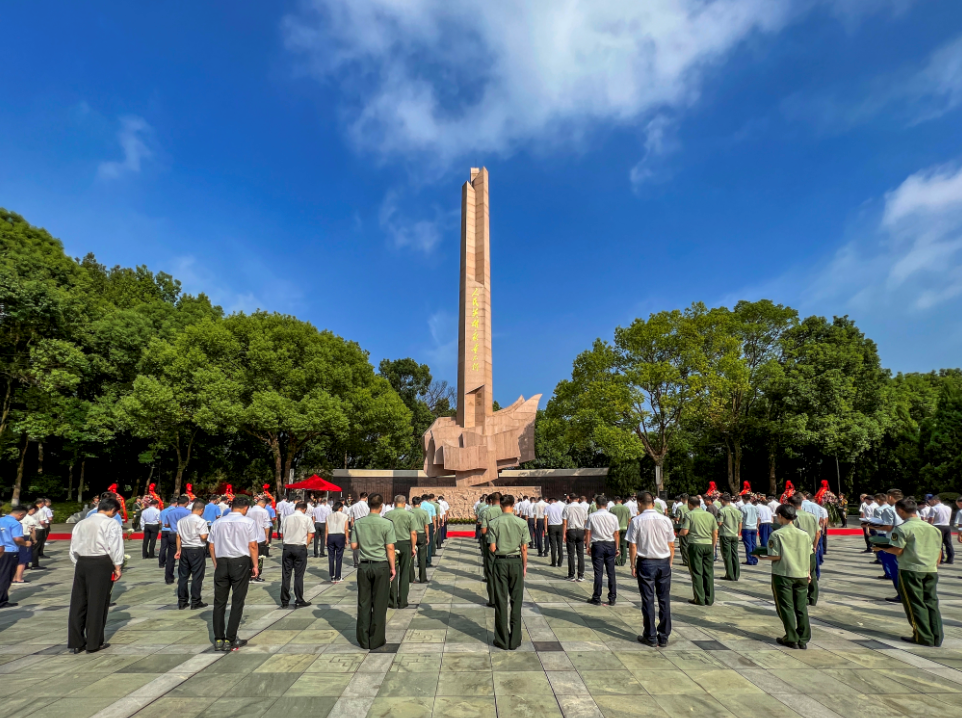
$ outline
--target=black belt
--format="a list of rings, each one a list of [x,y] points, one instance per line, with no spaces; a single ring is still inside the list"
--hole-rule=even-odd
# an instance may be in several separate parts
[[[360,560],[359,563],[362,564],[385,564],[390,563],[386,560]]]
[[[495,555],[495,560],[502,559],[520,559],[521,555],[519,554],[517,555]]]
[[[613,544],[616,542],[613,540],[601,540],[592,542],[594,544]]]

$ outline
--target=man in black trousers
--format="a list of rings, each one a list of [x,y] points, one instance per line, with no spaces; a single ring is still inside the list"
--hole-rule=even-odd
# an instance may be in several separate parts
[[[673,521],[654,508],[654,499],[650,492],[642,492],[637,495],[639,514],[630,522],[626,537],[629,547],[629,557],[633,576],[637,578],[642,600],[643,635],[636,637],[643,645],[667,647],[671,630],[670,601],[671,576],[675,547],[675,538]],[[658,607],[658,621],[656,629],[655,601],[657,597]]]
[[[282,608],[288,608],[291,596],[291,578],[293,573],[294,583],[295,608],[310,606],[311,602],[304,600],[304,575],[307,565],[308,547],[314,536],[314,523],[306,513],[308,505],[303,501],[297,501],[294,512],[283,519],[283,535],[284,539],[282,557],[282,585],[280,597]]]
[[[199,609],[208,606],[201,599],[202,586],[206,571],[207,540],[209,531],[207,522],[202,518],[206,505],[202,500],[198,499],[192,505],[192,513],[177,522],[176,546],[177,550],[174,558],[178,560],[178,606],[181,610],[186,608]],[[188,600],[188,581],[192,575],[192,580]]]
[[[98,512],[77,523],[72,532],[69,553],[75,568],[68,618],[68,647],[73,654],[84,652],[93,653],[108,647],[104,640],[104,633],[113,582],[121,577],[124,557],[123,530],[114,517],[121,506],[115,498],[107,497],[99,501]]]
[[[246,516],[250,505],[249,497],[241,494],[234,497],[231,512],[214,522],[208,538],[211,558],[214,566],[214,599],[213,628],[215,639],[215,651],[236,651],[248,641],[236,638],[251,578],[259,575],[257,563],[259,542],[263,539],[263,530],[256,526],[254,521]],[[225,627],[226,608],[229,597],[231,602],[231,614]]]
[[[23,529],[21,523],[26,513],[26,505],[19,505],[12,508],[8,514],[0,519],[0,608],[8,608],[15,607],[19,604],[9,601],[9,589],[15,575],[19,561],[19,552],[21,547],[27,545],[28,539],[24,538]]]

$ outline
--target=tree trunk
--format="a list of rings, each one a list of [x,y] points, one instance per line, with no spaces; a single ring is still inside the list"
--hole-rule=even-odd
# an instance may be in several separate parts
[[[662,457],[661,461],[655,461],[655,471],[656,491],[660,494],[664,489],[664,479],[665,481],[663,466],[664,457]]]
[[[288,455],[285,460],[283,477],[285,482],[289,481],[294,456],[294,452],[289,448]],[[277,486],[277,496],[283,496],[284,489],[283,482]]]
[[[733,458],[733,454],[731,446],[726,442],[727,466],[727,478],[730,491],[733,496],[739,493],[738,485],[735,481],[734,475]]]
[[[84,458],[81,463],[80,477],[78,491],[78,495],[77,499],[82,505],[82,494],[85,487],[84,485],[85,479],[85,463],[86,459]]]
[[[22,487],[23,473],[26,453],[29,445],[29,440],[26,434],[23,435],[24,440],[23,449],[21,450],[15,482],[11,499],[11,506],[18,506]]]
[[[778,497],[776,475],[776,457],[774,449],[770,449],[769,454],[769,493]]]
[[[37,474],[42,476],[43,472],[43,460],[44,456],[43,451],[43,443],[38,441],[38,463]]]
[[[74,466],[74,462],[71,461],[68,467],[68,490],[67,501],[71,501],[73,493]]]
[[[734,453],[734,473],[733,471],[734,479],[734,485],[738,487],[742,485],[741,475],[740,473],[743,450],[739,441],[733,441]]]
[[[178,466],[175,478],[174,495],[175,497],[179,497],[181,494],[181,486],[182,478],[184,471],[186,467],[186,462],[178,461]]]
[[[283,458],[281,452],[279,439],[274,438],[271,443],[271,447],[275,458],[275,483],[278,488],[279,496],[282,484],[283,462]]]

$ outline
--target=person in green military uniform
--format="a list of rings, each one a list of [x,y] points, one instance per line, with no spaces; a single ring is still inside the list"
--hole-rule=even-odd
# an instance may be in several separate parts
[[[493,522],[500,518],[502,511],[500,504],[502,496],[499,492],[494,492],[488,496],[489,506],[482,513],[482,534],[486,546],[490,545],[487,535]],[[483,557],[483,568],[487,591],[487,607],[494,608],[494,557],[490,550],[486,550]]]
[[[427,583],[426,567],[427,563],[427,544],[431,519],[428,513],[421,508],[422,498],[415,495],[412,499],[412,507],[411,513],[415,520],[417,533],[416,548],[417,579],[419,583]],[[411,563],[411,582],[415,582],[415,561]]]
[[[926,646],[941,646],[944,636],[937,593],[938,577],[938,567],[941,562],[942,535],[938,528],[918,518],[916,502],[910,498],[904,498],[896,502],[895,509],[903,523],[893,527],[890,540],[891,547],[874,547],[873,550],[890,553],[898,557],[899,590],[904,608],[913,633],[911,637],[901,637],[903,641]]]
[[[609,511],[618,519],[619,524],[620,550],[616,565],[624,565],[627,561],[628,549],[626,540],[625,540],[628,527],[631,517],[631,513],[628,507],[625,505],[622,497],[615,497],[614,504]]]
[[[696,496],[688,498],[688,510],[683,517],[679,532],[679,539],[686,539],[689,556],[689,566],[694,596],[688,603],[711,606],[714,601],[714,577],[713,566],[715,547],[718,536],[718,526],[715,517],[700,507],[700,499]]]
[[[688,494],[681,494],[678,498],[679,502],[674,511],[675,528],[678,533],[678,546],[681,556],[683,565],[687,567],[689,565],[688,542],[687,534],[683,536],[680,532],[685,516],[689,512],[688,503]]]
[[[416,553],[417,529],[417,520],[411,511],[406,510],[406,497],[400,494],[395,496],[394,509],[388,512],[385,518],[393,524],[395,532],[394,537],[396,568],[396,573],[391,583],[388,607],[399,609],[407,608],[410,582],[413,563],[413,557]]]
[[[351,549],[359,552],[359,564],[356,575],[358,598],[358,609],[356,635],[360,648],[373,650],[385,644],[386,614],[389,600],[391,584],[396,574],[395,563],[395,528],[393,523],[379,515],[384,500],[380,494],[372,494],[366,499],[371,512],[355,521],[351,536]]]
[[[772,561],[772,588],[777,612],[785,630],[785,637],[776,637],[776,642],[786,647],[805,649],[812,636],[807,607],[807,585],[813,578],[810,558],[814,553],[813,542],[808,532],[799,528],[794,524],[798,513],[793,505],[784,504],[777,507],[776,516],[779,526],[769,537],[766,558]]]
[[[719,539],[722,557],[726,575],[721,580],[732,581],[738,581],[740,577],[740,565],[738,555],[739,544],[741,539],[742,523],[742,513],[731,504],[731,493],[723,493],[720,498],[722,506],[718,511],[717,520],[719,528]]]
[[[500,498],[501,514],[489,522],[487,536],[489,552],[493,557],[495,620],[495,632],[494,645],[504,650],[516,650],[521,642],[521,613],[527,562],[527,545],[530,540],[530,534],[526,521],[514,515],[514,496],[506,495]]]
[[[796,493],[789,499],[789,503],[794,507],[796,515],[794,524],[808,534],[812,541],[813,547],[813,552],[810,557],[810,572],[811,580],[807,587],[807,599],[808,605],[813,606],[817,605],[819,593],[819,588],[816,567],[818,545],[821,531],[818,518],[801,508],[805,498],[802,493]]]

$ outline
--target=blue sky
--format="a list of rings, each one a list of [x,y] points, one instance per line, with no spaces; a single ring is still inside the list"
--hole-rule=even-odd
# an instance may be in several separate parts
[[[951,0],[683,0],[468,3],[457,0],[305,0],[296,2],[8,3],[1,12],[7,32],[0,46],[0,203],[59,236],[75,257],[93,251],[104,264],[143,265],[175,274],[190,292],[205,291],[229,311],[261,308],[291,313],[359,342],[374,360],[412,356],[455,381],[459,187],[473,165],[490,169],[495,396],[504,405],[521,394],[550,393],[578,353],[635,317],[701,300],[712,306],[765,296],[811,314],[849,314],[879,345],[884,364],[898,372],[960,365],[962,280],[962,4]]]

